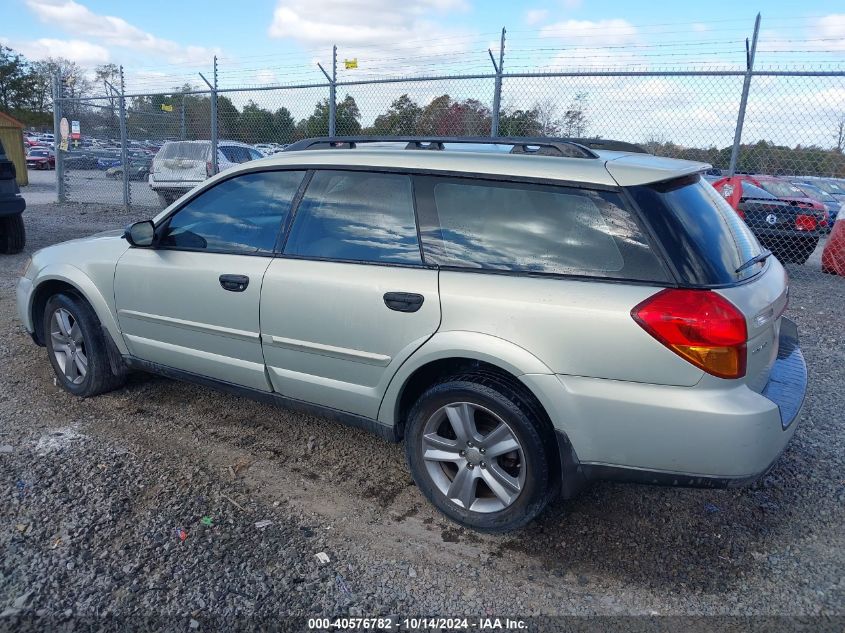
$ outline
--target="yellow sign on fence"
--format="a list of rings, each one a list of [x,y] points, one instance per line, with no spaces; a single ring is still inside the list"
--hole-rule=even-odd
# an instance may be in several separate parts
[[[171,112],[173,111],[173,105],[167,104],[161,104],[161,107],[160,105],[162,111]]]
[[[348,59],[344,60],[345,68],[348,69],[357,69],[358,67],[358,63],[357,58],[353,58],[355,59]]]

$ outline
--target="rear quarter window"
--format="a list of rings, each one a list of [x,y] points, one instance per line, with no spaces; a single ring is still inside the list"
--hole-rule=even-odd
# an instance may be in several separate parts
[[[762,252],[762,247],[747,225],[717,191],[697,174],[658,183],[627,188],[630,193],[653,228],[685,284],[696,285],[723,285],[732,284],[755,275],[764,267],[761,263],[736,273],[740,266]]]
[[[419,203],[420,228],[426,262],[448,267],[529,273],[539,273],[659,282],[668,281],[665,269],[649,245],[644,233],[619,193],[526,183],[502,182],[478,179],[435,177],[419,177],[416,185]]]

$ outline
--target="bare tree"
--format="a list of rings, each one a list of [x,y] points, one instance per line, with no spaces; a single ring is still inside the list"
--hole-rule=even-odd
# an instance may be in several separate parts
[[[564,114],[562,122],[564,135],[572,137],[583,137],[586,133],[588,123],[585,109],[586,107],[587,93],[577,93]]]
[[[845,112],[840,117],[837,126],[837,138],[836,149],[839,153],[843,153],[845,150]]]
[[[558,118],[558,106],[552,99],[547,99],[537,103],[534,108],[542,136],[558,136],[560,133],[560,122]]]

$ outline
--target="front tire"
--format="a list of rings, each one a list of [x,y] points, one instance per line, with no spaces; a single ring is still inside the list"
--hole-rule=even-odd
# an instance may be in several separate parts
[[[68,392],[81,397],[89,397],[116,389],[124,383],[126,376],[114,374],[111,369],[104,334],[100,323],[92,308],[86,301],[68,294],[56,294],[47,301],[44,314],[44,337],[50,362],[56,375],[57,383]]]
[[[26,240],[26,236],[24,223],[21,212],[13,215],[0,217],[0,253],[5,254],[15,254],[21,252],[25,246]]]
[[[540,514],[557,491],[555,466],[556,460],[554,436],[543,416],[516,388],[497,376],[468,374],[450,378],[431,387],[423,394],[411,410],[405,439],[407,460],[415,482],[422,492],[441,512],[454,521],[480,531],[502,532],[520,528]]]

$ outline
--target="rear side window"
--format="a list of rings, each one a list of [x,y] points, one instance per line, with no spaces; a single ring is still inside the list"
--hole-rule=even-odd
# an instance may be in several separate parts
[[[762,252],[761,246],[747,225],[715,189],[697,175],[650,185],[631,187],[629,191],[650,222],[685,283],[696,285],[714,285],[731,284],[754,275],[762,269],[762,263],[736,273],[740,266]]]
[[[250,161],[252,158],[248,148],[239,146],[221,146],[220,151],[229,162],[236,163],[242,163]]]
[[[407,175],[326,170],[315,173],[299,206],[284,250],[285,254],[307,257],[378,263],[421,264],[421,260],[414,211],[411,178]]]
[[[282,224],[289,215],[293,198],[304,176],[304,171],[275,171],[246,174],[225,180],[198,195],[171,216],[159,244],[171,248],[245,254],[272,252]]]
[[[421,177],[419,189],[421,204],[421,233],[427,262],[443,266],[504,271],[590,276],[665,282],[667,276],[631,213],[624,208],[621,197],[617,193],[523,183],[510,183],[480,180]]]

